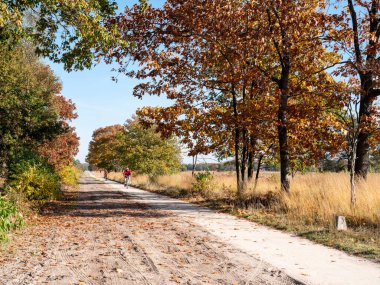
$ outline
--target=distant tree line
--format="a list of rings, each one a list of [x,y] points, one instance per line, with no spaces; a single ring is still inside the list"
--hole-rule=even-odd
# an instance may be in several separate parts
[[[198,163],[195,167],[195,171],[235,171],[235,166],[233,161],[228,161],[230,162],[218,163]],[[261,169],[265,171],[278,171],[279,169],[278,164],[277,167],[273,165],[265,165],[265,164],[261,166]],[[192,171],[194,167],[193,168],[193,164],[189,163],[187,164],[182,164],[182,170],[185,171]],[[255,163],[254,166],[254,170],[257,170],[257,163]]]
[[[89,147],[89,152],[86,159],[90,166],[90,169],[97,169],[102,170],[106,173],[112,171],[121,171],[127,167],[137,174],[147,174],[153,182],[160,175],[175,173],[181,170],[181,163],[180,148],[176,139],[172,138],[163,139],[159,133],[153,128],[144,128],[140,123],[138,117],[131,118],[133,119],[128,119],[124,125],[116,125],[100,128],[94,131]]]

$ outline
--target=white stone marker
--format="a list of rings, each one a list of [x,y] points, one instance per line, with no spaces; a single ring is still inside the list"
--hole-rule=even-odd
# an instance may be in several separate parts
[[[344,216],[336,216],[336,229],[339,231],[346,231],[347,229],[347,225],[346,220]]]

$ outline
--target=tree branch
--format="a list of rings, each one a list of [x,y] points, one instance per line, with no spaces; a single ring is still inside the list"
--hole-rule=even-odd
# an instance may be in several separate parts
[[[353,33],[354,33],[354,45],[356,60],[361,66],[362,63],[362,57],[361,53],[359,40],[358,25],[357,17],[353,2],[352,0],[348,0],[348,4],[351,16]]]

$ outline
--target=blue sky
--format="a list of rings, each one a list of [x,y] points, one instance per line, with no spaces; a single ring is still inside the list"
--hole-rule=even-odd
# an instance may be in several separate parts
[[[113,67],[112,65],[100,64],[90,70],[67,73],[60,64],[49,63],[55,73],[61,80],[63,84],[63,89],[62,94],[67,98],[71,99],[76,105],[79,117],[72,123],[80,137],[80,149],[77,158],[84,163],[88,149],[88,145],[91,139],[92,133],[97,128],[115,124],[123,124],[127,118],[131,117],[135,112],[137,108],[144,106],[157,106],[170,104],[165,98],[153,97],[148,96],[140,100],[132,96],[132,90],[138,81],[119,75],[117,83],[111,80],[111,77],[117,73],[111,71]],[[138,1],[118,1],[119,7],[124,7]],[[159,6],[163,4],[164,0],[151,0],[152,5]]]

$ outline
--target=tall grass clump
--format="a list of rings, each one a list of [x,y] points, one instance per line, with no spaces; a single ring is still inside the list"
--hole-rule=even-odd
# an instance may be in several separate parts
[[[309,173],[310,174],[296,176],[292,184],[293,187],[291,195],[281,194],[281,200],[283,209],[291,220],[298,221],[302,221],[307,224],[318,224],[327,226],[331,223],[336,215],[342,215],[348,217],[349,226],[369,226],[376,227],[380,225],[380,174],[370,174],[367,181],[359,181],[357,189],[357,203],[355,208],[351,208],[350,197],[350,186],[347,174],[343,173],[326,173],[322,174],[316,173],[315,174]]]
[[[207,172],[203,172],[195,173],[194,177],[193,188],[193,192],[201,194],[206,195],[214,190],[215,186],[214,178],[213,174],[209,171],[205,171]]]

